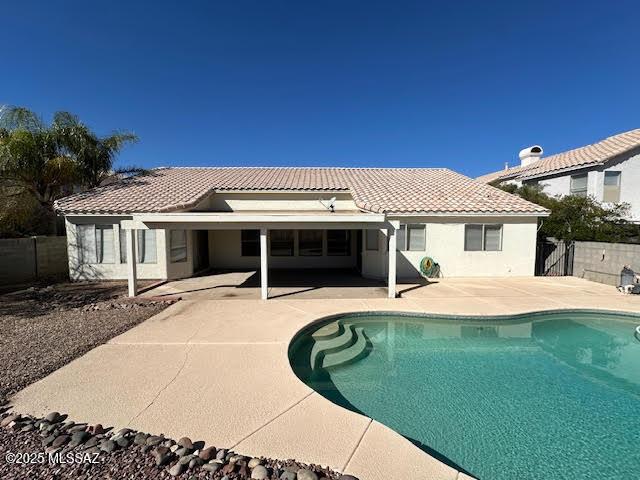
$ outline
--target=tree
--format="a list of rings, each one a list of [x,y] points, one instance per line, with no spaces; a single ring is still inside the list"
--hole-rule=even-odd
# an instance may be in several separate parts
[[[118,132],[105,137],[100,137],[79,121],[77,117],[67,112],[56,112],[50,125],[45,124],[36,114],[27,109],[19,107],[1,107],[0,112],[0,187],[5,198],[13,198],[27,194],[33,198],[49,220],[48,233],[55,233],[55,213],[53,207],[54,201],[76,188],[85,189],[99,186],[108,178],[114,175],[142,171],[136,168],[114,169],[113,165],[117,155],[124,146],[137,140],[134,134],[126,132]]]
[[[566,242],[579,241],[626,242],[638,242],[640,233],[640,227],[625,220],[630,206],[624,202],[610,206],[606,206],[589,196],[585,197],[573,195],[558,197],[552,197],[544,193],[541,187],[528,185],[519,186],[512,184],[497,186],[510,193],[518,195],[527,200],[545,207],[551,211],[550,216],[543,219],[538,233],[541,238],[553,237]]]
[[[97,187],[116,176],[140,173],[145,170],[135,167],[114,168],[115,158],[126,145],[136,142],[138,138],[135,134],[128,132],[116,132],[104,137],[98,136],[75,116],[65,112],[56,113],[54,121],[59,129],[62,150],[76,160],[78,180],[84,188],[92,188]]]

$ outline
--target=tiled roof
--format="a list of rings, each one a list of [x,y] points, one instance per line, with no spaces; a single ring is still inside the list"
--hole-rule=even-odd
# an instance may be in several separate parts
[[[64,198],[56,202],[56,208],[64,214],[121,214],[177,211],[192,208],[214,191],[224,190],[245,191],[251,190],[274,191],[349,191],[357,206],[363,210],[380,213],[484,213],[491,214],[511,213],[544,214],[547,210],[537,205],[447,169],[409,168],[388,169],[380,168],[361,169],[353,168],[235,168],[231,167],[193,168],[178,167],[152,170],[146,174],[122,180],[116,183]]]
[[[594,165],[600,165],[626,152],[640,147],[640,128],[609,137],[599,142],[582,147],[543,158],[524,167],[519,166],[495,172],[478,177],[477,180],[487,183],[500,179],[505,180],[514,178],[523,179],[551,174],[562,171],[579,169]]]

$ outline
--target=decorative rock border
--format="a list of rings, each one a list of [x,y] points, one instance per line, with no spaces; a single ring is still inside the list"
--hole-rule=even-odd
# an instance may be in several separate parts
[[[205,445],[204,441],[193,441],[186,436],[176,441],[163,435],[155,435],[124,428],[116,432],[99,424],[76,423],[58,412],[52,412],[41,418],[10,412],[10,406],[2,406],[0,410],[0,428],[18,435],[38,435],[45,455],[71,455],[105,460],[109,457],[127,452],[129,465],[138,466],[138,458],[154,465],[159,478],[173,477],[188,478],[211,478],[223,480],[247,479],[258,480],[359,480],[351,475],[345,475],[317,465],[310,465],[288,460],[284,461],[260,457],[247,457],[228,449]],[[120,473],[127,477],[127,462],[123,464]],[[60,466],[50,465],[52,472]],[[1,462],[6,459],[0,459],[0,474],[3,470]],[[20,442],[21,449],[29,442]],[[35,454],[41,452],[21,452],[25,454]],[[32,441],[30,445],[37,446],[37,441]]]

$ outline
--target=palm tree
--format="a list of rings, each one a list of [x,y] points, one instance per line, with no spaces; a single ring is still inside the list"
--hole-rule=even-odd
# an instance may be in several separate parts
[[[54,123],[60,131],[60,145],[64,152],[76,160],[78,180],[83,188],[93,188],[101,185],[114,177],[143,172],[143,169],[136,167],[128,167],[114,168],[115,159],[122,149],[128,144],[134,143],[139,139],[135,134],[128,132],[116,132],[104,137],[98,136],[75,116],[65,112],[58,112],[54,118]]]
[[[75,187],[83,189],[99,186],[110,176],[141,171],[141,169],[129,168],[114,170],[113,166],[116,156],[126,144],[136,141],[138,137],[128,132],[117,133],[104,137],[99,137],[73,115],[66,112],[56,112],[50,125],[45,124],[36,114],[24,107],[0,107],[0,187],[11,196],[18,196],[27,193],[33,197],[51,220],[49,232],[55,232],[55,222],[54,201]]]

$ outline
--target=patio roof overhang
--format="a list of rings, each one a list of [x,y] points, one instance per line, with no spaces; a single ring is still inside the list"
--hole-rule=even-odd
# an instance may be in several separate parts
[[[221,230],[258,228],[281,229],[289,229],[293,227],[297,229],[334,229],[387,228],[391,225],[384,214],[379,214],[360,212],[305,212],[301,213],[281,212],[178,212],[180,213],[148,214],[133,214],[131,220],[121,220],[121,228],[126,229],[174,229],[197,230]]]

